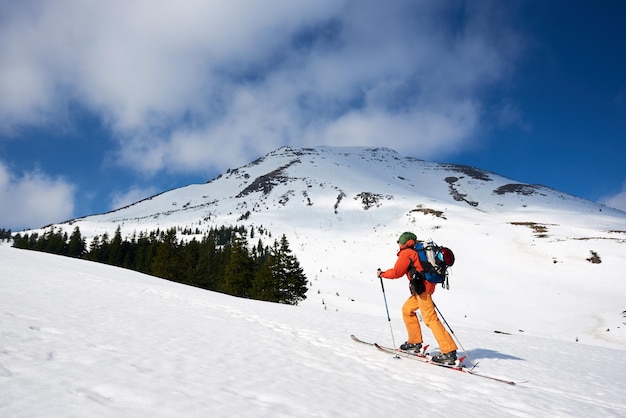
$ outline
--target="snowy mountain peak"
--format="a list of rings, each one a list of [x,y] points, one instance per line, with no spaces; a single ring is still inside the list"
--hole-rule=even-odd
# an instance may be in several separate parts
[[[192,224],[204,228],[219,222],[235,223],[240,217],[257,224],[262,221],[257,214],[272,212],[282,213],[288,210],[298,211],[302,216],[289,221],[309,223],[311,219],[336,218],[347,211],[360,209],[365,211],[386,206],[396,206],[400,211],[409,212],[420,207],[440,211],[447,207],[490,213],[502,213],[532,208],[543,208],[601,214],[622,218],[626,215],[622,212],[541,186],[521,183],[474,167],[450,164],[439,164],[401,156],[390,148],[338,147],[321,146],[313,148],[282,147],[240,168],[232,169],[203,185],[193,185],[169,191],[106,214],[87,217],[69,223],[89,221],[130,225],[136,229],[158,225],[183,226]],[[380,222],[380,212],[370,211],[363,221]]]

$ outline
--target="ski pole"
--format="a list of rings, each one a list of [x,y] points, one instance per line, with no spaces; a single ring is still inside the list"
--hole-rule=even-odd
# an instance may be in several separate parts
[[[446,326],[454,337],[457,342],[461,348],[472,365],[474,365],[474,363],[469,356],[467,352],[454,332],[447,322],[439,309],[433,301],[433,305],[442,319]]]
[[[393,346],[394,350],[396,350],[396,346],[393,332],[392,328],[391,319],[389,313],[383,282],[383,278],[379,276],[381,286],[385,304],[386,311],[388,319],[390,330]]]

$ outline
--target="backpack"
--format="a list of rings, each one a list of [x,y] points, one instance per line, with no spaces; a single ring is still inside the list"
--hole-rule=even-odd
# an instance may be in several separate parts
[[[449,289],[448,276],[447,268],[453,265],[455,261],[454,253],[448,247],[439,246],[432,241],[418,242],[414,248],[418,255],[423,271],[419,273],[411,261],[409,272],[412,278],[410,284],[412,292],[416,294],[420,294],[425,290],[423,280],[427,280],[433,283],[441,283],[444,288]]]

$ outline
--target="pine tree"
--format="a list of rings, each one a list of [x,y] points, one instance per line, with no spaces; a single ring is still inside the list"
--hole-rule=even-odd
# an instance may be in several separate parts
[[[102,236],[100,240],[100,244],[98,248],[96,261],[102,262],[104,263],[108,263],[110,251],[110,246],[109,235],[105,232]]]
[[[0,228],[0,241],[11,241],[12,234],[11,229],[5,230],[7,229],[2,228],[1,230]]]
[[[112,265],[120,266],[123,261],[122,248],[122,244],[121,227],[118,225],[114,234],[114,238],[110,243],[110,251],[108,255],[108,263]]]
[[[254,276],[251,292],[251,297],[258,300],[273,302],[280,302],[280,295],[275,284],[276,283],[272,274],[270,257],[266,262],[262,263],[257,269]]]
[[[141,232],[136,242],[135,257],[134,265],[136,270],[146,273],[150,273],[150,268],[152,261],[152,259],[156,251],[156,244],[147,236],[142,232]]]
[[[202,241],[200,254],[198,262],[197,273],[197,282],[194,284],[205,289],[214,290],[220,290],[224,281],[224,251],[217,248],[214,235],[210,233]]]
[[[283,234],[279,244],[276,240],[270,251],[270,255],[265,267],[271,274],[271,280],[268,279],[266,272],[261,271],[255,278],[255,290],[259,291],[259,299],[294,305],[306,298],[306,294],[308,281],[295,256],[293,256],[288,244],[287,237]]]
[[[29,237],[28,233],[23,236],[19,233],[14,236],[13,241],[13,247],[23,249],[28,249]]]
[[[187,284],[195,284],[198,280],[200,253],[200,244],[195,238],[182,247],[182,252],[180,269],[181,273],[180,281]]]
[[[228,294],[241,297],[250,297],[250,292],[252,285],[252,280],[254,273],[254,261],[251,257],[248,250],[245,235],[239,234],[234,234],[232,244],[225,247],[226,262],[224,266],[224,282],[221,290]]]
[[[89,245],[87,253],[85,256],[86,259],[93,261],[98,261],[97,259],[97,255],[100,248],[100,237],[98,236],[94,236],[91,241]]]
[[[73,257],[82,258],[86,251],[86,245],[85,241],[82,237],[78,226],[76,226],[73,231],[70,237],[68,247],[68,256]]]
[[[40,251],[56,254],[63,255],[67,255],[67,244],[68,238],[66,233],[65,233],[59,228],[58,232],[53,228],[45,233],[42,239],[38,240],[37,245],[35,248]]]
[[[176,237],[176,232],[175,228],[172,228],[161,234],[161,240],[158,244],[156,251],[151,267],[152,274],[159,277],[171,280],[177,280],[178,274],[178,266],[180,262],[178,250],[178,243]]]

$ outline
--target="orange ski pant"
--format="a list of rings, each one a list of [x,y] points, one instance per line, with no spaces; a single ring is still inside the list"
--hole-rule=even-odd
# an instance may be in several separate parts
[[[430,328],[437,342],[442,353],[446,353],[457,350],[457,346],[449,333],[444,327],[439,318],[435,310],[434,304],[430,293],[424,292],[420,295],[414,295],[408,298],[402,308],[403,319],[407,330],[409,343],[423,343],[421,328],[418,317],[416,315],[417,309],[421,310],[422,317],[424,324]]]

